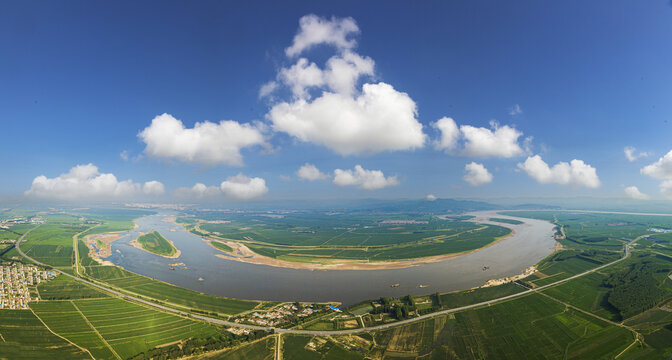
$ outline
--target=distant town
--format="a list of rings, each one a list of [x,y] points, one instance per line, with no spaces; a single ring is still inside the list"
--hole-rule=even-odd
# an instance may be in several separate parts
[[[31,295],[29,286],[35,286],[39,284],[43,281],[49,280],[56,276],[56,272],[47,270],[31,265],[26,265],[19,263],[8,263],[10,264],[0,265],[0,309],[28,309],[28,303],[34,300]]]

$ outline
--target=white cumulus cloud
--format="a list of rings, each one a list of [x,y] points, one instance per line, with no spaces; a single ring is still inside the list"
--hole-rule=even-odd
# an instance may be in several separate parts
[[[426,200],[430,201],[434,201],[438,199],[437,198],[436,196],[432,194],[428,194],[426,197]]]
[[[291,57],[299,54],[313,46],[321,44],[327,44],[333,46],[340,50],[350,49],[356,47],[356,40],[347,38],[351,35],[359,33],[359,29],[354,19],[350,18],[335,18],[327,19],[310,14],[302,17],[299,21],[300,29],[294,38],[291,46],[285,49],[286,55]]]
[[[655,162],[642,168],[640,171],[641,174],[649,176],[656,179],[672,179],[672,150]]]
[[[472,157],[495,157],[508,158],[523,155],[524,151],[519,144],[518,139],[524,134],[520,131],[507,125],[501,126],[495,121],[490,121],[491,128],[477,127],[466,125],[460,126],[460,130],[465,140],[463,154]]]
[[[257,177],[251,178],[241,174],[235,176],[229,177],[219,185],[223,194],[230,199],[239,200],[249,200],[259,198],[267,193],[268,189],[264,179]]]
[[[391,186],[399,185],[399,182],[396,176],[385,177],[384,173],[379,170],[367,170],[356,164],[354,170],[346,170],[338,169],[334,170],[334,178],[333,183],[338,186],[342,187],[347,186],[355,186],[365,190],[375,190]]]
[[[287,133],[303,141],[325,146],[342,155],[371,154],[384,151],[405,150],[423,147],[426,135],[422,132],[422,126],[416,119],[417,110],[415,102],[405,93],[398,92],[390,85],[383,83],[376,84],[364,84],[362,94],[355,98],[340,94],[326,92],[320,97],[311,102],[301,99],[291,103],[284,102],[275,105],[267,116],[272,121],[274,130]]]
[[[159,158],[174,159],[185,162],[212,165],[224,164],[235,166],[243,165],[241,149],[257,145],[267,145],[260,129],[250,124],[242,124],[235,121],[228,120],[217,123],[207,121],[194,124],[194,128],[186,128],[181,121],[168,114],[164,114],[154,118],[149,126],[139,133],[138,137],[146,144],[145,153],[150,156]]]
[[[314,164],[306,163],[297,170],[296,175],[301,179],[311,181],[322,180],[326,179],[330,176],[321,172]]]
[[[165,188],[163,184],[161,182],[157,181],[149,181],[144,183],[142,190],[144,194],[151,195],[163,195],[165,192]]]
[[[97,166],[91,164],[78,165],[70,169],[69,172],[54,178],[49,178],[43,175],[38,176],[34,179],[30,188],[24,194],[30,197],[42,199],[59,200],[93,200],[102,199],[125,198],[138,194],[141,190],[141,185],[130,180],[119,181],[114,174],[108,173],[100,173]],[[154,184],[159,182],[147,182]],[[150,185],[150,187],[156,187],[156,185]]]
[[[591,188],[596,188],[600,186],[600,181],[595,168],[585,163],[584,161],[575,159],[569,163],[565,162],[560,162],[551,167],[538,155],[527,158],[525,162],[517,165],[520,169],[524,171],[531,177],[541,183],[555,183],[563,185],[581,186]]]
[[[453,119],[449,117],[444,117],[433,123],[432,122],[432,127],[439,129],[441,134],[440,139],[434,141],[434,145],[436,149],[449,151],[454,149],[457,147],[460,136],[460,131],[457,125]]]
[[[642,200],[647,200],[651,197],[641,192],[640,191],[636,186],[629,186],[624,189],[625,195],[633,199]]]
[[[472,162],[465,165],[465,174],[462,179],[467,182],[472,186],[478,186],[486,184],[492,182],[493,176],[481,163]]]
[[[628,161],[633,162],[640,158],[648,157],[651,154],[647,152],[641,152],[637,153],[636,148],[631,146],[628,146],[624,148],[624,153]]]
[[[300,21],[301,28],[287,52],[290,57],[298,54],[308,47],[319,44],[330,44],[336,47],[337,53],[328,59],[322,67],[304,57],[299,58],[293,65],[279,69],[275,82],[292,91],[291,101],[281,101],[274,104],[266,116],[275,132],[283,132],[301,141],[324,146],[342,155],[374,154],[385,151],[407,150],[424,147],[425,137],[422,124],[417,120],[417,106],[408,94],[395,90],[393,86],[382,82],[360,84],[360,79],[374,76],[375,63],[371,58],[360,55],[353,51],[355,41],[346,37],[359,31],[353,19],[321,18],[309,14]]]

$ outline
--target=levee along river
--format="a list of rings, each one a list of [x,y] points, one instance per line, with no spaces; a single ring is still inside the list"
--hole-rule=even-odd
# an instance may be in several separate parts
[[[337,301],[347,305],[384,296],[399,296],[463,290],[483,285],[487,280],[520,274],[525,268],[535,264],[553,252],[554,242],[554,225],[546,221],[500,215],[493,212],[475,212],[469,214],[481,218],[497,217],[524,221],[519,225],[478,221],[511,228],[515,234],[482,250],[439,262],[398,269],[372,270],[316,270],[294,269],[251,264],[214,256],[222,253],[214,249],[199,237],[186,231],[181,226],[162,220],[173,213],[163,213],[142,217],[136,220],[138,227],[112,243],[112,255],[105,259],[130,271],[182,287],[206,293],[234,298],[281,301]],[[133,247],[129,243],[143,233],[156,229],[182,251],[178,259],[164,258]],[[170,270],[170,263],[183,262],[187,268]]]

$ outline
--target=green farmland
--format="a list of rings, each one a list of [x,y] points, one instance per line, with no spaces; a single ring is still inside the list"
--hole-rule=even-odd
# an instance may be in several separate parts
[[[145,250],[154,254],[162,256],[169,257],[173,256],[179,252],[168,240],[155,230],[149,231],[149,233],[139,236],[136,240],[141,247]]]
[[[46,359],[91,359],[91,356],[83,350],[50,332],[30,310],[0,310],[0,359],[33,359],[37,360]]]
[[[197,292],[155,280],[135,274],[115,266],[91,266],[86,268],[87,275],[91,278],[105,283],[122,290],[182,307],[186,309],[193,309],[225,315],[232,315],[253,309],[262,303],[256,301],[242,300],[226,298]]]
[[[125,359],[160,345],[191,337],[208,337],[218,333],[218,329],[210,325],[173,315],[160,312],[156,310],[113,298],[106,299],[45,302],[32,305],[33,310],[52,330],[74,343],[86,348],[98,359],[114,359],[116,353],[120,358]]]
[[[499,226],[477,224],[472,222],[455,220],[444,220],[430,215],[409,217],[400,215],[386,216],[377,216],[366,214],[341,214],[299,213],[278,215],[258,214],[233,214],[227,213],[224,220],[207,217],[198,222],[191,218],[178,218],[192,233],[213,239],[242,242],[253,251],[261,255],[288,261],[301,262],[327,263],[340,258],[355,261],[387,261],[418,258],[471,251],[486,246],[512,232],[508,228]],[[225,248],[220,249],[224,251],[230,251]]]

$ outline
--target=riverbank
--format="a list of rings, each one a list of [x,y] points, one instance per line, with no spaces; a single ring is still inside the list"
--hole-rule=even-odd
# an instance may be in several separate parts
[[[124,236],[123,232],[113,232],[115,233],[94,234],[86,236],[82,239],[89,250],[89,255],[93,260],[102,265],[114,265],[113,263],[103,259],[111,256],[111,243],[119,239]]]

